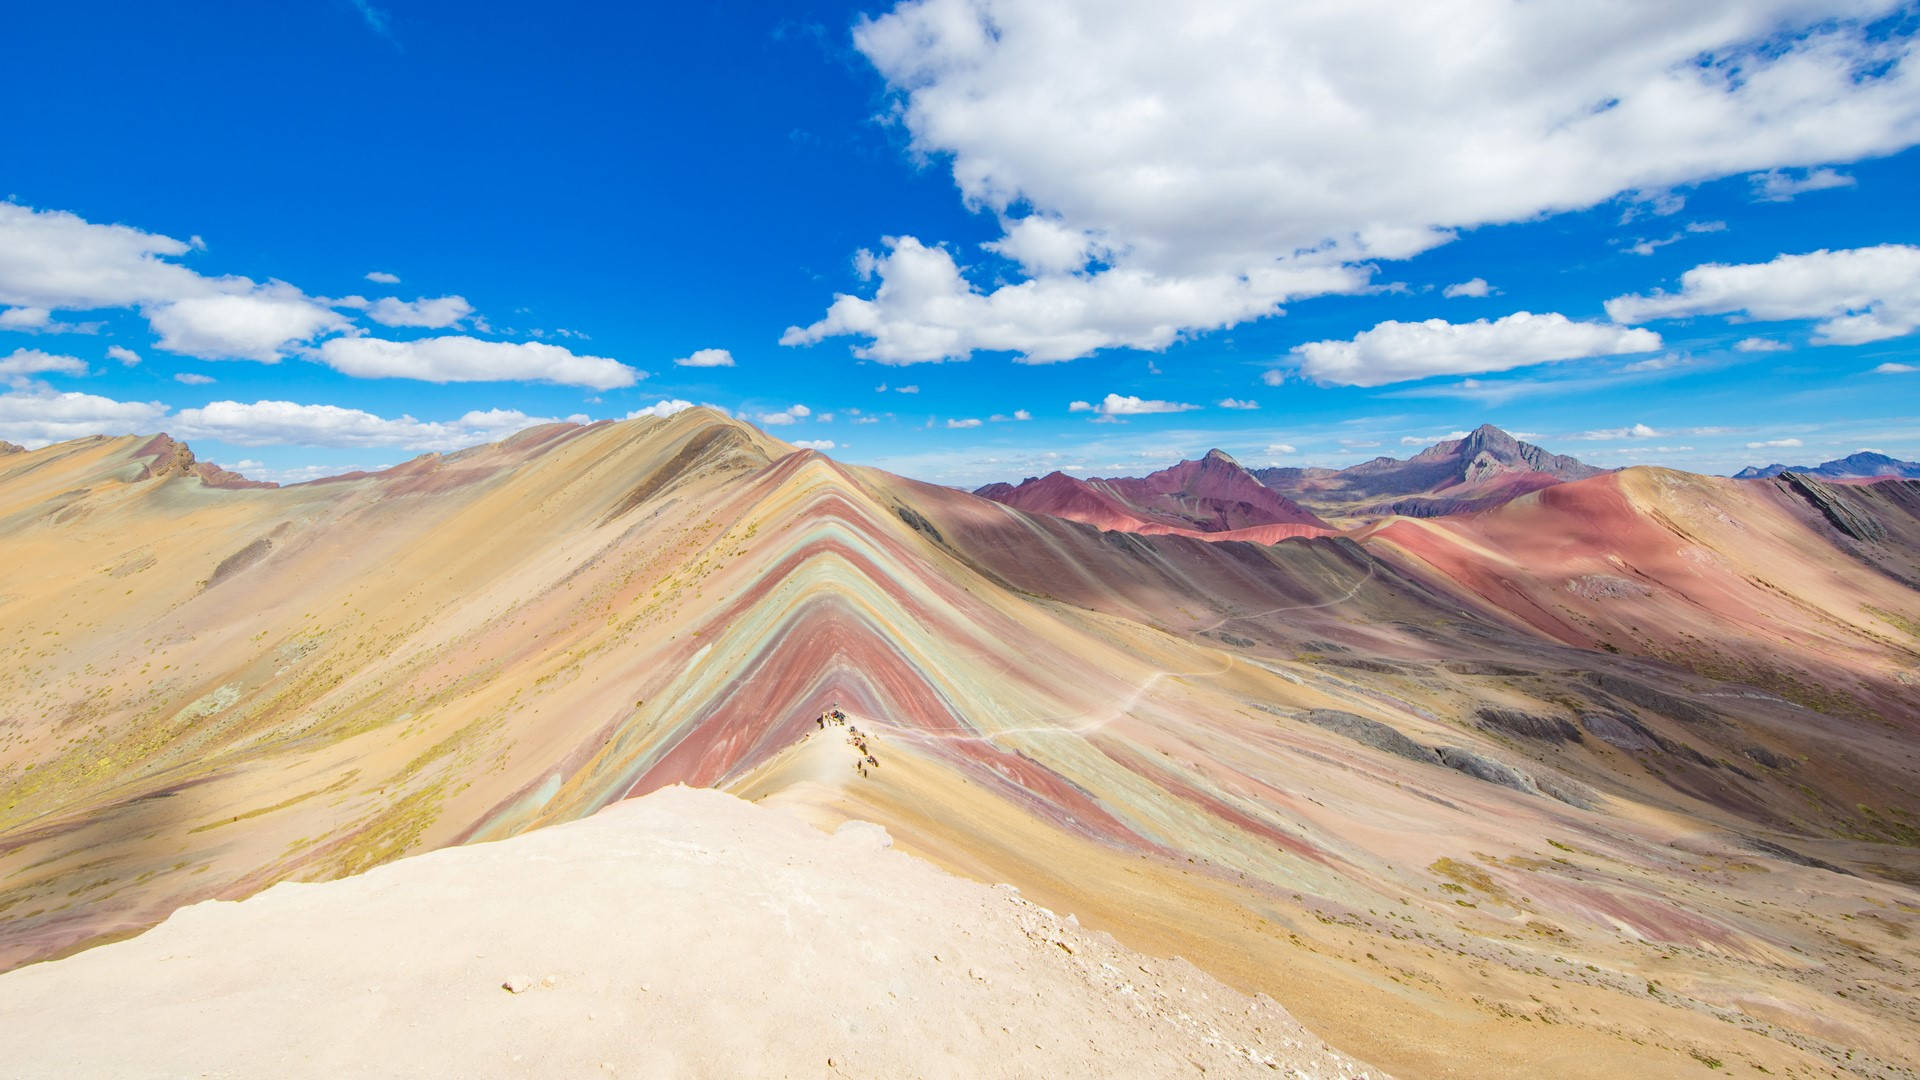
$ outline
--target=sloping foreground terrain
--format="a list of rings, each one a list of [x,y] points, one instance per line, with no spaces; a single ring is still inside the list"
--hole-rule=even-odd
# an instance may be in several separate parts
[[[0,1016],[7,1016],[6,1074],[19,1080],[132,1075],[294,1077],[377,1076],[910,1076],[1053,1077],[1076,1074],[1362,1077],[1382,1075],[1327,1049],[1267,998],[1236,993],[1183,961],[1145,958],[1003,888],[963,881],[892,850],[884,830],[852,821],[830,837],[794,818],[715,792],[673,787],[522,838],[419,855],[333,884],[277,886],[237,905],[214,902],[183,909],[142,938],[0,976]]]
[[[94,438],[0,458],[0,964],[22,965],[141,931],[187,903],[360,873],[396,857],[558,824],[675,783],[717,787],[833,828],[851,818],[881,823],[902,848],[977,881],[1001,882],[1150,956],[1182,956],[1241,992],[1266,992],[1332,1045],[1399,1075],[1911,1075],[1920,1053],[1920,756],[1914,688],[1920,664],[1920,488],[1903,480],[1841,488],[1800,477],[1735,482],[1641,468],[1559,484],[1486,512],[1268,545],[1110,532],[832,461],[701,409],[667,419],[534,429],[505,442],[369,475],[274,490],[231,487],[168,440]]]

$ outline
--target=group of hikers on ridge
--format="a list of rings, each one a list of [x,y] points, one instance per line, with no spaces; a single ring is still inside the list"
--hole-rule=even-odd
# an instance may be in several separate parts
[[[867,776],[869,768],[877,768],[880,764],[868,746],[868,736],[849,724],[846,714],[841,710],[836,702],[825,712],[816,717],[817,726],[823,731],[829,724],[848,727],[847,743],[857,750],[853,768],[863,777]]]

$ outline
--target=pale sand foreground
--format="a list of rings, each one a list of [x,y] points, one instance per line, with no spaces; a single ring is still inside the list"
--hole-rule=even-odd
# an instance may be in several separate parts
[[[1269,999],[1242,996],[1184,962],[1145,958],[1001,888],[969,883],[892,849],[880,827],[852,821],[829,836],[791,816],[712,791],[675,787],[512,840],[435,851],[328,884],[281,884],[243,902],[189,906],[141,937],[0,975],[0,1073],[10,1077],[137,1076],[1156,1076],[1185,1075],[1380,1076],[1314,1039]]]

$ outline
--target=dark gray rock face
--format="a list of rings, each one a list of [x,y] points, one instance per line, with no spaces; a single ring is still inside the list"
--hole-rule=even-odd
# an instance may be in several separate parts
[[[1540,789],[1530,776],[1502,763],[1465,748],[1443,746],[1438,748],[1438,754],[1443,764],[1477,779],[1529,794],[1541,794]]]
[[[1719,718],[1711,709],[1694,702],[1654,688],[1632,679],[1605,672],[1595,672],[1590,675],[1591,682],[1605,692],[1625,701],[1648,709],[1684,723],[1706,725],[1717,723]]]
[[[1482,706],[1476,710],[1476,718],[1484,726],[1525,738],[1558,743],[1583,741],[1582,733],[1572,722],[1561,717],[1541,716],[1514,709],[1495,706]]]
[[[1616,713],[1587,713],[1580,716],[1580,723],[1596,737],[1619,749],[1632,752],[1649,751],[1660,747],[1660,740],[1635,718]]]
[[[1788,472],[1780,475],[1777,480],[1805,500],[1821,513],[1832,526],[1844,534],[1857,540],[1874,542],[1886,540],[1886,532],[1883,526],[1871,517],[1855,508],[1843,488],[1818,482],[1798,473]]]
[[[1382,751],[1427,764],[1441,764],[1441,758],[1433,749],[1418,743],[1390,725],[1339,710],[1315,709],[1309,711],[1302,719],[1352,740]]]

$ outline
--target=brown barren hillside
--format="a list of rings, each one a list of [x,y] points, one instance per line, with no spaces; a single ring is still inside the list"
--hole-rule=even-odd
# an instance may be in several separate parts
[[[536,429],[504,442],[358,477],[277,489],[218,488],[190,470],[155,472],[147,438],[82,440],[0,459],[0,956],[17,966],[141,931],[189,902],[356,874],[399,857],[569,821],[676,783],[717,787],[830,827],[864,818],[937,865],[1023,894],[1151,956],[1180,955],[1242,992],[1266,992],[1334,1047],[1400,1075],[1674,1075],[1694,1071],[1914,1076],[1920,813],[1913,687],[1920,661],[1914,498],[1909,487],[1807,488],[1639,470],[1555,485],[1483,514],[1268,544],[1110,531],[803,453],[712,411],[661,419]]]

